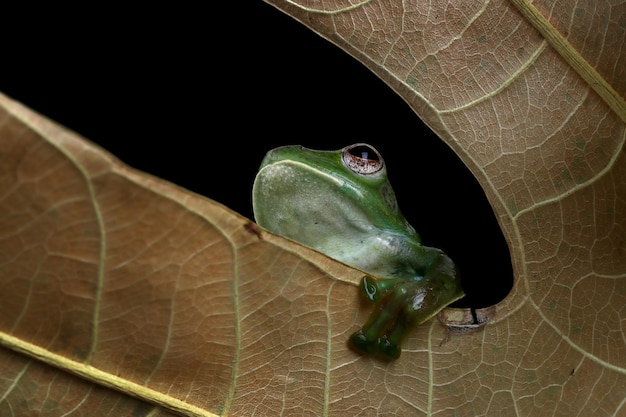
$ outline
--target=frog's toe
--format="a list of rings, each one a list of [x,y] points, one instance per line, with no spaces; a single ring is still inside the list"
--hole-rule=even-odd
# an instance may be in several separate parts
[[[385,335],[377,337],[373,340],[369,339],[363,330],[359,330],[351,335],[350,339],[349,339],[351,347],[360,353],[371,354],[387,359],[398,359],[401,353],[401,349],[399,345],[394,343]]]
[[[377,345],[377,349],[378,353],[385,357],[393,359],[399,358],[401,351],[401,347],[398,345],[390,341],[388,337],[385,335],[378,339]]]
[[[376,345],[374,341],[369,340],[365,333],[362,329],[352,334],[349,340],[352,347],[361,353],[374,353]]]

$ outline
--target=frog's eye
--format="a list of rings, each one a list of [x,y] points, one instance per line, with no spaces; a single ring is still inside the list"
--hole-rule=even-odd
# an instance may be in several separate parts
[[[355,173],[362,175],[371,175],[381,170],[384,165],[383,159],[377,150],[368,144],[358,143],[344,148],[342,154],[342,159],[345,166]]]

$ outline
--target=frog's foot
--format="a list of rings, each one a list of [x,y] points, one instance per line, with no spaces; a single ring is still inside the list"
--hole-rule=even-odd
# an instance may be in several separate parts
[[[407,323],[405,323],[401,309],[403,306],[388,299],[393,297],[388,294],[377,306],[376,310],[372,313],[364,326],[359,330],[350,336],[350,340],[351,346],[361,353],[372,354],[388,359],[396,359],[400,356],[401,350],[400,345],[407,329]]]
[[[376,304],[375,310],[371,314],[364,326],[350,337],[350,345],[361,353],[372,354],[389,359],[395,359],[399,357],[401,352],[401,342],[413,327],[431,317],[435,307],[442,308],[438,305],[433,305],[433,292],[428,283],[422,281],[401,279],[383,280],[378,281],[370,277],[364,277],[363,286],[367,298]],[[373,296],[368,295],[368,287],[370,292]]]
[[[365,276],[362,281],[362,287],[366,298],[377,306],[370,316],[366,324],[358,331],[351,335],[350,343],[353,348],[362,353],[371,354],[389,359],[395,359],[399,357],[401,352],[400,343],[404,333],[405,324],[398,318],[402,317],[403,303],[399,300],[395,300],[398,287],[407,280],[401,279],[391,279],[379,280]]]
[[[370,340],[365,331],[362,329],[351,335],[350,340],[351,346],[361,353],[373,354],[388,359],[396,359],[400,356],[401,350],[400,346],[391,342],[386,335]]]

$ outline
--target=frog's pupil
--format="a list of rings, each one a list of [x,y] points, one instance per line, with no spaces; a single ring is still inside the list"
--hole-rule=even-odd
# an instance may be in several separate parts
[[[379,159],[377,155],[376,152],[371,152],[371,148],[361,145],[362,146],[357,146],[353,148],[349,151],[353,156],[368,160],[376,161],[380,160]]]
[[[342,160],[345,167],[360,175],[371,175],[383,169],[383,163],[382,158],[375,148],[366,144],[356,144],[343,149]]]

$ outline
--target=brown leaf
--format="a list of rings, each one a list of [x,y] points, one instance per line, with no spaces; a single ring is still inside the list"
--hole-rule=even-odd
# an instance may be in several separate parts
[[[626,5],[602,2],[586,9],[570,2],[548,5],[517,0],[513,2],[424,2],[400,3],[384,1],[336,2],[273,0],[269,1],[360,60],[398,92],[433,130],[455,150],[480,181],[496,212],[511,249],[515,274],[514,290],[497,308],[497,316],[480,335],[459,337],[453,349],[463,356],[446,355],[447,345],[433,353],[429,401],[415,403],[415,409],[446,415],[453,408],[458,415],[582,415],[623,413],[626,390],[626,346],[624,334],[626,291],[626,198],[626,161],[624,153],[626,110],[626,50],[623,43]],[[397,403],[411,403],[406,396],[398,396]]]
[[[100,149],[3,97],[1,143],[2,169],[0,173],[2,196],[0,295],[3,360],[12,370],[3,396],[6,409],[18,413],[55,407],[58,413],[80,407],[94,408],[93,400],[108,411],[111,401],[121,410],[120,415],[149,407],[144,401],[155,402],[174,411],[202,415],[225,412],[246,416],[252,409],[269,410],[283,407],[284,396],[267,395],[288,388],[295,400],[304,389],[323,397],[327,384],[327,354],[333,344],[343,348],[345,335],[355,327],[355,303],[344,303],[356,295],[353,284],[360,279],[360,272],[345,273],[345,268],[310,251],[298,256],[292,244],[265,234],[254,224],[220,205],[130,169]],[[48,364],[86,379],[89,383],[63,373],[59,382]],[[27,402],[23,399],[29,383],[40,387]],[[69,398],[63,388],[68,382],[76,386],[76,393]],[[325,403],[308,405],[316,415]],[[125,393],[119,394],[100,387],[112,387]],[[336,275],[341,271],[341,279],[332,279],[328,273]],[[331,323],[338,335],[328,333]],[[315,266],[306,261],[308,256],[319,265]]]
[[[397,2],[363,2],[339,13],[319,14],[320,2],[308,2],[309,12],[290,0],[279,5],[360,59],[409,102],[419,115],[455,150],[477,176],[493,204],[511,248],[516,277],[513,292],[496,307],[496,318],[479,331],[451,335],[435,320],[415,331],[400,360],[388,364],[358,357],[344,347],[346,338],[369,313],[358,304],[355,284],[361,274],[256,229],[250,222],[221,206],[123,166],[111,156],[4,98],[0,139],[0,323],[1,351],[0,414],[95,412],[100,409],[115,415],[179,412],[184,414],[277,415],[620,415],[626,391],[624,325],[625,286],[624,197],[623,27],[624,12],[618,8],[586,10],[562,4],[545,13],[560,31],[552,33],[532,10],[525,16],[505,4],[457,2],[448,7],[421,2],[402,10]],[[563,57],[576,50],[592,65],[574,58],[593,79],[581,77]]]

